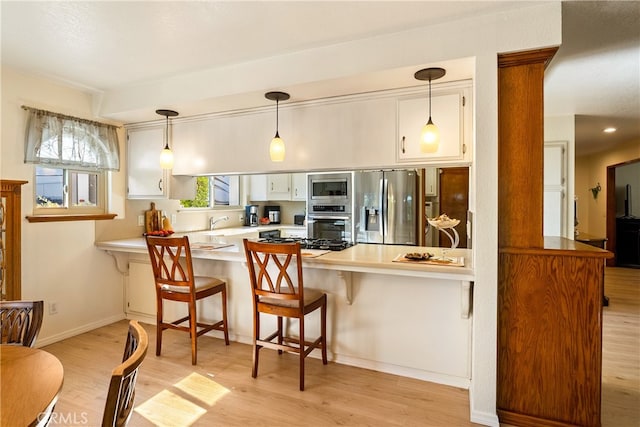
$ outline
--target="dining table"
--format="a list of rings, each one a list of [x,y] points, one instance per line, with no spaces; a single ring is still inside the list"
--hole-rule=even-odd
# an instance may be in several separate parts
[[[51,416],[59,394],[63,385],[64,371],[62,364],[58,358],[44,350],[23,346],[3,344],[0,349],[0,427],[7,427],[44,425]]]

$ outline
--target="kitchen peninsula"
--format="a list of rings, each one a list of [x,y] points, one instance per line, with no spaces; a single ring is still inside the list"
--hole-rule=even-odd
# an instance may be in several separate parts
[[[358,244],[341,251],[303,250],[303,263],[306,286],[322,289],[329,296],[328,335],[330,360],[336,362],[464,388],[468,388],[471,375],[471,288],[474,276],[470,249],[458,249],[448,252],[447,256],[463,258],[464,266],[418,264],[393,261],[399,255],[410,252],[426,252],[439,255],[442,248],[406,246]],[[255,234],[234,234],[230,228],[226,236],[222,228],[213,235],[209,232],[189,233],[196,274],[219,277],[227,281],[229,289],[229,323],[231,340],[243,343],[251,343],[252,320],[249,279],[242,244],[242,237],[255,238]],[[128,317],[155,324],[155,290],[145,242],[142,237],[99,242],[95,245],[115,257],[117,269],[126,277],[125,308]],[[312,334],[319,326],[319,319],[312,316],[306,326]],[[200,308],[202,316],[217,312],[218,308]]]

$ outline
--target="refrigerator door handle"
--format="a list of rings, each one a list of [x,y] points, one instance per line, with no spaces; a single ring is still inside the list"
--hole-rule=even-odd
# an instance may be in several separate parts
[[[383,239],[383,243],[387,243],[386,241],[389,235],[389,224],[388,187],[388,179],[385,177],[380,181],[384,183],[381,190],[382,222],[381,232]]]

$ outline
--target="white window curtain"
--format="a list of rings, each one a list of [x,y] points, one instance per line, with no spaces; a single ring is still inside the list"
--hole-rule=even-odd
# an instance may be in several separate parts
[[[35,163],[48,166],[90,170],[119,170],[119,146],[116,126],[110,125],[23,106],[28,113],[25,137],[25,163]]]

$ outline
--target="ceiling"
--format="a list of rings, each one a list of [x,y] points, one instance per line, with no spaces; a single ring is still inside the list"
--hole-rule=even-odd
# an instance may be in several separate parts
[[[411,29],[436,23],[527,6],[533,2],[513,1],[255,1],[131,1],[1,1],[1,56],[3,65],[70,84],[99,95],[150,82],[158,82],[211,69],[233,69],[233,65]],[[576,1],[563,4],[563,44],[548,68],[545,80],[545,116],[576,115],[576,153],[584,154],[607,149],[616,144],[640,139],[640,25],[640,1]],[[400,87],[417,84],[407,69],[371,76],[356,76],[338,81],[316,81],[295,89],[296,99],[312,99],[391,87]],[[183,116],[267,105],[263,97],[248,93],[187,105],[171,104]],[[156,120],[152,109],[143,113],[107,117],[125,122]],[[447,65],[449,80],[461,75],[453,63]],[[609,135],[601,134],[604,126],[615,126],[619,131]]]

